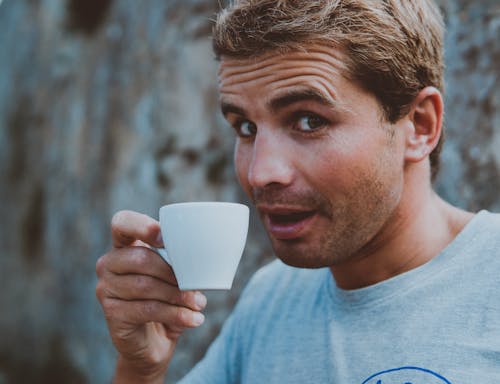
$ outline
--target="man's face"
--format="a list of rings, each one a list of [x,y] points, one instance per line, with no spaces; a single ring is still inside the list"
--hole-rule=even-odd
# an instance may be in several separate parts
[[[303,267],[319,267],[336,265],[344,261],[367,253],[383,241],[386,224],[396,214],[403,188],[404,148],[403,130],[384,121],[381,108],[374,97],[346,78],[342,54],[335,49],[316,46],[307,52],[273,53],[250,59],[222,58],[219,73],[222,112],[238,135],[235,148],[235,166],[240,183],[257,208],[278,257],[288,264]]]

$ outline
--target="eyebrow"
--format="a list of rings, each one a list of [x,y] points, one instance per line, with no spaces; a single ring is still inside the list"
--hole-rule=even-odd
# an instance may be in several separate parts
[[[332,108],[338,109],[339,107],[338,103],[326,96],[322,93],[315,89],[309,88],[303,88],[305,89],[292,90],[284,94],[273,99],[269,102],[269,106],[272,112],[276,112],[281,109],[285,108],[295,103],[300,102],[309,101],[313,101],[325,106]]]
[[[231,103],[222,101],[221,104],[221,110],[222,114],[226,117],[227,115],[231,113],[243,116],[244,114],[245,116],[245,111],[241,108]]]
[[[341,109],[339,103],[315,89],[309,88],[303,88],[305,89],[292,90],[269,101],[268,106],[270,110],[274,113],[295,103],[307,101],[313,101],[325,106],[338,110]],[[231,113],[244,116],[246,114],[244,109],[232,103],[221,101],[221,111],[224,116],[226,116]]]

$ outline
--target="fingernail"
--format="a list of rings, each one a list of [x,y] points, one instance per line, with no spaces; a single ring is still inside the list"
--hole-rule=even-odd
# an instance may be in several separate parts
[[[197,292],[194,295],[194,299],[196,306],[200,309],[204,309],[207,303],[207,300],[204,294]]]
[[[194,312],[192,316],[193,325],[196,326],[198,326],[204,323],[205,317],[202,313],[198,312]]]

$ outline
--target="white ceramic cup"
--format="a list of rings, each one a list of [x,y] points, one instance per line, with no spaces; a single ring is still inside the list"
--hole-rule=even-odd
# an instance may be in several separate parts
[[[244,249],[248,230],[249,210],[246,205],[236,203],[218,202],[188,202],[166,205],[160,208],[159,214],[162,237],[165,245],[165,249],[154,248],[172,268],[181,290],[226,290],[231,288],[236,271]]]

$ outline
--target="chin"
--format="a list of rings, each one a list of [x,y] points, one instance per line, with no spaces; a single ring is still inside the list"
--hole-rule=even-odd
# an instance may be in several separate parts
[[[290,266],[298,268],[315,269],[329,267],[334,263],[306,252],[298,254],[294,254],[294,252],[280,252],[275,250],[275,253],[280,260],[284,263]]]
[[[321,242],[322,246],[313,246],[309,243],[302,242],[298,240],[277,241],[275,240],[271,242],[275,255],[284,263],[290,266],[300,268],[314,269],[337,266],[347,262],[352,259],[353,252],[350,252],[350,249],[340,246],[335,247],[335,252],[332,251],[333,246],[327,241]]]

